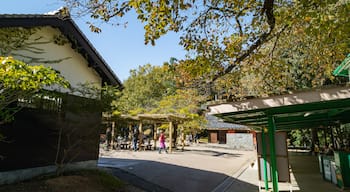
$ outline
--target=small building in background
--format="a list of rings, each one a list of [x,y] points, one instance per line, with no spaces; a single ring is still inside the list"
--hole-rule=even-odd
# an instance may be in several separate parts
[[[254,150],[255,148],[255,132],[249,129],[249,127],[243,125],[228,123],[223,122],[222,120],[217,117],[213,115],[208,115],[207,113],[206,118],[208,122],[205,128],[208,132],[208,142],[211,143],[226,144],[229,148],[241,150]]]

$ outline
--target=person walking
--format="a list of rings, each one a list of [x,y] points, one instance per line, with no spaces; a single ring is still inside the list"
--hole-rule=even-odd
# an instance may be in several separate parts
[[[164,150],[167,154],[167,151],[165,143],[165,136],[163,132],[163,131],[160,132],[159,141],[159,150],[158,151],[160,155],[162,149],[164,149]]]

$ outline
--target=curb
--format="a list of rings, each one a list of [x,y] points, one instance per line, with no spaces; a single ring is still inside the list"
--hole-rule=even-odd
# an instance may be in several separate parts
[[[227,176],[218,186],[214,188],[211,192],[224,192],[228,190],[231,186],[249,167],[252,161],[256,159],[256,157],[251,158],[247,159],[246,163],[243,164],[239,170],[232,174],[232,176]]]

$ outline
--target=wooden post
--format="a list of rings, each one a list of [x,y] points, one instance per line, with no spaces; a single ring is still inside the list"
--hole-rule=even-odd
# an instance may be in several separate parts
[[[177,134],[178,124],[177,123],[173,123],[173,134],[174,140],[173,145],[176,150],[177,147],[177,138],[178,132]]]
[[[129,127],[129,132],[128,136],[127,141],[131,141],[133,132],[132,128],[132,124],[130,122]]]
[[[141,146],[143,142],[143,128],[141,120],[139,123],[139,137],[138,148],[140,151],[141,147]]]
[[[169,151],[171,154],[172,150],[172,134],[173,124],[171,120],[169,123],[169,141],[170,139],[169,147]]]
[[[185,137],[184,130],[183,126],[181,126],[181,137],[182,151],[184,151],[185,144],[184,140],[185,142]]]
[[[157,140],[158,139],[157,136],[157,125],[158,124],[154,123],[153,133],[154,145],[154,150],[158,149],[156,148]]]
[[[115,139],[115,129],[114,131],[115,127],[115,123],[116,122],[112,121],[111,130],[112,128],[111,132],[112,130],[112,142],[111,140],[112,149],[115,149],[114,141]]]
[[[132,141],[133,137],[132,139],[133,135],[133,127],[132,123],[129,123],[129,131],[128,135],[127,142],[128,143],[127,148],[130,149],[132,148],[132,143],[133,145]]]

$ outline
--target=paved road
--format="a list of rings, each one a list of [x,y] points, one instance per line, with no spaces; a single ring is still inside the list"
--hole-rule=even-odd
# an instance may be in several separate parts
[[[159,154],[155,151],[144,151],[136,152],[125,150],[121,150],[101,151],[99,162],[99,166],[104,167],[117,168],[112,170],[116,176],[120,176],[125,179],[130,183],[137,182],[138,186],[146,191],[183,192],[194,192],[198,191],[202,192],[223,191],[228,185],[237,184],[237,191],[241,188],[247,189],[250,188],[257,190],[256,186],[236,180],[235,179],[243,170],[250,163],[255,159],[256,151],[240,151],[229,149],[207,147],[207,145],[197,145],[195,146],[187,147],[184,152],[176,151],[169,154]]]
[[[101,156],[99,161],[99,165],[105,167],[110,167],[113,174],[131,184],[143,190],[137,192],[145,191],[158,192],[240,192],[258,192],[259,188],[257,162],[252,166],[248,165],[256,159],[255,151],[239,151],[217,148],[210,148],[204,145],[190,147],[184,152],[175,152],[171,154],[159,154],[153,151],[142,152],[120,151],[101,151]],[[279,190],[288,192],[291,188],[295,191],[303,191],[307,192],[316,191],[320,192],[341,191],[333,184],[323,180],[318,167],[317,157],[302,153],[297,153],[289,152],[289,161],[292,168],[291,179],[291,183],[279,183]],[[269,187],[273,186],[270,181]],[[260,182],[261,187],[264,184]]]

